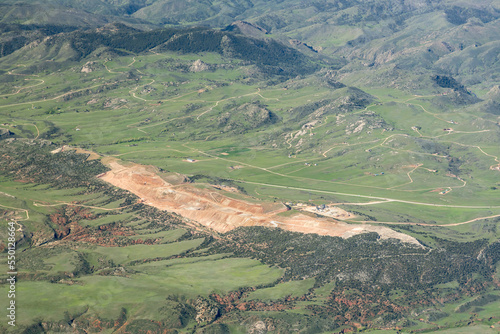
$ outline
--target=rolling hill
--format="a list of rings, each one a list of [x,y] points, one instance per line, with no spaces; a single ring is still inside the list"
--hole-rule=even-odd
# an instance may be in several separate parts
[[[271,0],[136,0],[32,1],[0,0],[0,279],[0,294],[8,294],[7,269],[17,272],[17,328],[0,322],[0,332],[14,333],[93,332],[118,333],[394,333],[437,332],[497,333],[499,325],[500,149],[499,29],[500,7],[497,1],[405,0]],[[9,237],[15,239],[15,265],[8,262]],[[8,300],[2,297],[0,304],[5,311]]]

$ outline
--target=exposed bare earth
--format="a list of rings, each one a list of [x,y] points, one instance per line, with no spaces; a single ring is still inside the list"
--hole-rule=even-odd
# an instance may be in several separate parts
[[[302,209],[302,210],[317,214],[324,216],[342,220],[354,218],[355,216],[352,214],[340,208],[333,206],[326,206],[323,208],[316,206],[308,206]]]
[[[155,207],[159,209],[173,212],[219,232],[226,232],[241,226],[256,226],[279,227],[286,230],[305,233],[316,233],[322,235],[348,237],[367,232],[376,232],[383,238],[396,238],[409,243],[419,244],[417,240],[409,236],[381,226],[363,225],[352,225],[329,218],[317,218],[301,213],[288,217],[281,216],[277,214],[288,210],[283,204],[271,203],[254,203],[250,201],[231,198],[224,195],[224,191],[212,187],[201,189],[190,184],[183,183],[175,185],[169,183],[157,173],[155,167],[136,164],[123,164],[116,158],[107,158],[102,161],[112,169],[99,177],[103,180],[123,189],[130,191],[140,197],[144,203]]]
[[[75,151],[75,153],[82,154],[88,154],[88,158],[87,159],[88,161],[92,160],[96,160],[100,158],[100,157],[97,153],[83,149],[81,148],[68,146],[66,145],[52,151],[50,152],[54,154],[61,152],[70,151]]]

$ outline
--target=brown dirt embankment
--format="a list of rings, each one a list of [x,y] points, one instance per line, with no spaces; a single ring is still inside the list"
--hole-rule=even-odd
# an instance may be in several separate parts
[[[98,177],[118,187],[129,191],[140,197],[143,203],[150,205],[162,210],[170,211],[197,222],[218,232],[226,232],[241,226],[255,226],[278,227],[287,230],[304,233],[316,233],[322,235],[346,237],[368,232],[377,232],[383,238],[396,238],[404,241],[418,244],[417,240],[404,234],[396,232],[386,227],[366,225],[353,225],[327,218],[319,218],[300,213],[287,217],[277,215],[287,210],[285,205],[278,203],[253,203],[249,200],[237,199],[226,196],[224,191],[213,187],[202,188],[186,183],[174,184],[167,182],[168,178],[160,175],[154,167],[128,163],[126,164],[115,158],[107,158],[102,160],[111,170]]]

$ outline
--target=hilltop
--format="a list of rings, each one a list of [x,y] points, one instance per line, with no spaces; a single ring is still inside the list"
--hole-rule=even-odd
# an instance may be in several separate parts
[[[219,1],[137,0],[31,1],[1,0],[0,19],[0,219],[15,226],[19,288],[19,331],[26,333],[64,332],[161,333],[328,333],[398,331],[406,333],[462,330],[474,333],[497,333],[499,288],[500,92],[498,85],[500,9],[496,1],[346,0],[271,0]],[[0,266],[6,267],[7,224],[0,224]],[[2,284],[0,293],[6,293],[9,286]]]
[[[498,60],[493,56],[498,50],[500,7],[493,1],[463,1],[459,3],[443,0],[429,2],[419,1],[355,1],[325,0],[308,3],[296,0],[274,1],[196,1],[188,2],[175,0],[135,1],[86,1],[75,3],[57,0],[46,2],[3,1],[4,15],[2,22],[20,24],[21,29],[29,25],[53,26],[69,26],[83,28],[98,27],[111,22],[121,22],[140,29],[155,29],[159,27],[208,27],[233,31],[266,41],[272,39],[296,48],[310,56],[333,60],[336,65],[345,65],[338,75],[352,85],[374,86],[381,85],[415,91],[425,91],[430,83],[428,79],[431,75],[452,75],[466,86],[475,87],[479,90],[490,89],[496,80],[492,73],[498,72]],[[11,50],[28,43],[37,36],[17,37],[7,42],[6,49]]]

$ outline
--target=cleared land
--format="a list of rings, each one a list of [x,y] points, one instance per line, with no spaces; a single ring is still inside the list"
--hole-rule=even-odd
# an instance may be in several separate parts
[[[134,164],[120,164],[118,159],[107,158],[105,161],[112,170],[99,177],[103,180],[123,189],[130,191],[140,197],[142,202],[160,209],[174,212],[199,223],[216,231],[223,233],[241,226],[255,226],[278,227],[292,231],[306,233],[316,233],[322,235],[348,237],[362,233],[371,232],[378,232],[382,238],[396,238],[404,241],[418,244],[417,240],[404,234],[396,232],[388,228],[368,225],[357,226],[326,218],[316,218],[300,213],[285,217],[277,214],[287,211],[286,207],[279,203],[264,203],[256,204],[249,201],[239,200],[226,196],[224,192],[212,187],[206,189],[198,188],[186,183],[177,185],[173,185],[167,182],[156,173],[153,167]]]
[[[33,138],[52,138],[51,132],[61,135],[58,140],[71,143],[65,150],[83,147],[82,153],[93,152],[188,175],[200,174],[237,181],[252,197],[279,202],[310,202],[314,205],[333,204],[347,212],[357,211],[351,221],[442,225],[461,224],[500,216],[498,173],[499,153],[497,117],[471,107],[436,104],[446,95],[433,86],[426,92],[406,92],[396,89],[364,88],[374,98],[371,103],[353,110],[342,107],[345,96],[357,102],[361,93],[349,87],[333,90],[320,75],[290,80],[275,85],[246,81],[245,74],[249,69],[212,54],[203,55],[204,61],[217,69],[195,73],[178,69],[191,66],[199,56],[155,53],[106,60],[96,59],[92,71],[86,72],[87,64],[59,72],[45,72],[16,75],[27,66],[16,66],[6,69],[13,81],[5,85],[6,96],[0,101],[2,127],[16,134]],[[273,112],[277,118],[258,119]],[[66,88],[67,79],[75,84]],[[26,81],[26,75],[37,82]],[[133,72],[134,79],[125,78]]]

